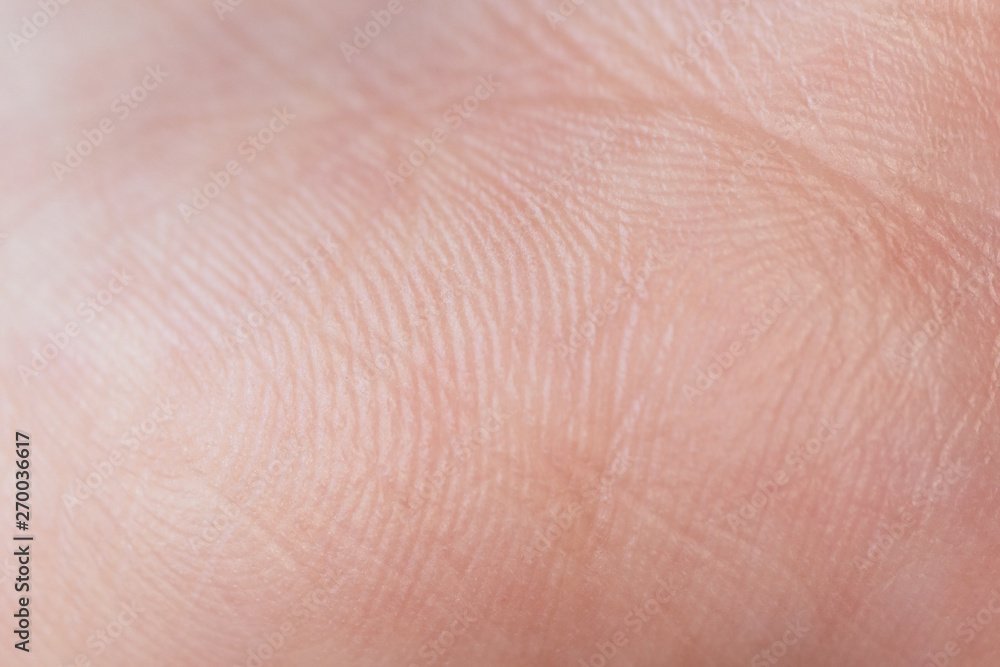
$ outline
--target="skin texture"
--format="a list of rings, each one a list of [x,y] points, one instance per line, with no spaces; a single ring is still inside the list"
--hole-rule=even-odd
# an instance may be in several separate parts
[[[560,22],[555,1],[407,3],[349,63],[340,46],[388,5],[350,0],[324,6],[303,2],[246,3],[218,16],[210,2],[68,4],[31,40],[2,56],[2,320],[0,424],[32,434],[33,513],[32,662],[65,665],[581,665],[676,665],[998,665],[1000,640],[1000,607],[997,384],[1000,364],[997,11],[994,3],[791,2],[585,2]],[[106,117],[114,130],[68,174],[52,167]],[[386,177],[440,126],[448,135],[411,175]],[[72,322],[79,328],[36,376],[29,372],[33,354]],[[2,10],[12,31],[38,6],[17,1]],[[146,98],[122,118],[120,97],[147,80]],[[5,565],[2,608],[14,609],[13,575]],[[194,188],[213,196],[212,181],[226,186],[196,215]],[[247,139],[267,127],[276,134],[258,150]],[[13,506],[12,478],[0,485],[4,506]],[[167,73],[155,86],[147,66]]]

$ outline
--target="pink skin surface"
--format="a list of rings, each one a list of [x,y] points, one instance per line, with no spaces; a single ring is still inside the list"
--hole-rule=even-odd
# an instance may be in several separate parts
[[[997,391],[1000,364],[997,13],[996,3],[792,2],[466,2],[179,3],[70,2],[0,56],[2,327],[0,425],[32,435],[32,656],[4,644],[2,664],[357,666],[1000,665],[1000,516]],[[15,35],[40,6],[13,1],[0,14]],[[17,609],[14,564],[1,562],[3,610]],[[13,447],[0,465],[0,500],[13,508]]]

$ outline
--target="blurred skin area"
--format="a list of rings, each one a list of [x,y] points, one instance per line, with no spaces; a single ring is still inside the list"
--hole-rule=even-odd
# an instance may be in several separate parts
[[[182,0],[174,3],[71,2],[1,58],[2,426],[32,436],[32,653],[3,646],[6,664],[85,665],[621,665],[1000,665],[998,388],[1000,253],[998,10],[994,2],[743,2],[543,2],[247,2],[234,6]],[[39,5],[13,1],[2,9],[4,31],[18,32]],[[13,448],[4,449],[0,499],[13,508]],[[3,568],[3,610],[16,609],[11,557]]]

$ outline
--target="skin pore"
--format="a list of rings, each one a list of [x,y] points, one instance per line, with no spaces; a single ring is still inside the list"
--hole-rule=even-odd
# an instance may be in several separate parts
[[[1000,658],[997,377],[1000,358],[997,109],[997,8],[988,2],[917,3],[847,0],[812,6],[790,0],[695,2],[342,2],[67,4],[3,57],[5,137],[0,222],[4,308],[0,416],[6,433],[31,432],[33,485],[32,654],[47,665],[176,665],[935,665],[995,666]],[[18,35],[39,5],[20,2],[4,10],[5,24]],[[3,609],[15,609],[14,570],[3,580]]]

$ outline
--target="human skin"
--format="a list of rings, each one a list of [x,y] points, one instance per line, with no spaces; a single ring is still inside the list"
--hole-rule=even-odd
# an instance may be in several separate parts
[[[264,665],[578,665],[605,650],[611,665],[922,665],[932,658],[969,666],[1000,664],[1000,619],[974,620],[1000,586],[996,386],[1000,353],[998,296],[997,7],[987,2],[900,5],[862,0],[807,5],[781,0],[721,3],[586,2],[553,27],[554,1],[409,3],[349,64],[339,48],[387,2],[245,3],[219,17],[210,2],[69,3],[19,51],[3,54],[2,289],[2,433],[29,432],[32,440],[32,637],[30,658],[4,644],[4,664],[246,665],[270,637]],[[391,187],[386,175],[491,75],[498,85],[413,174]],[[58,177],[52,166],[106,117],[115,127],[79,166]],[[71,320],[80,329],[36,376],[18,369]],[[187,218],[181,210],[231,160],[240,170],[203,211]],[[124,119],[112,107],[158,64],[167,75]],[[275,106],[294,115],[265,148],[240,151],[243,142],[269,124]],[[99,295],[122,268],[131,278],[106,305],[76,306]],[[139,611],[113,642],[96,639],[133,602]],[[13,448],[6,448],[0,498],[13,508]],[[1,14],[12,31],[38,6],[17,1]],[[686,47],[715,19],[723,29],[701,52]],[[14,576],[4,564],[3,610],[15,610]],[[527,205],[549,185],[553,194],[542,211]]]

